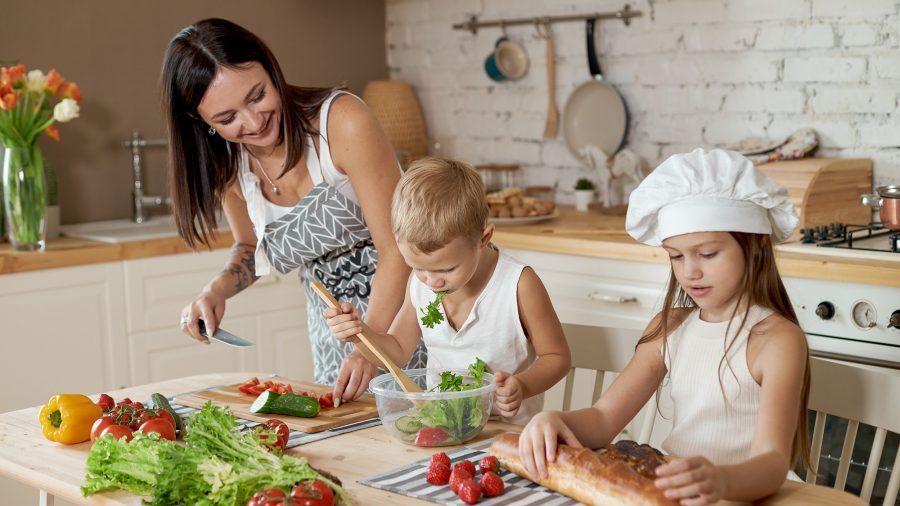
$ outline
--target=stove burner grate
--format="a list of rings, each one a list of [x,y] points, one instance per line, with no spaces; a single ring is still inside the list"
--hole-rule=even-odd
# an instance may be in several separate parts
[[[893,231],[885,227],[880,223],[872,223],[868,225],[833,223],[829,225],[801,229],[802,236],[801,242],[815,245],[821,247],[830,247],[872,251],[892,252],[896,253],[900,252],[900,231]],[[884,243],[875,243],[872,239],[884,237]],[[864,239],[866,244],[860,244]]]

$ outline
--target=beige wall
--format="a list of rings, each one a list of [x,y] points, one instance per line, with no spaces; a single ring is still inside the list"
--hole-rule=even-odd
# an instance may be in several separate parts
[[[261,36],[271,47],[291,84],[322,86],[344,83],[353,91],[360,94],[367,81],[386,78],[384,1],[380,0],[343,0],[339,2],[307,0],[268,0],[257,2],[237,0],[147,0],[143,1],[99,0],[82,1],[42,0],[38,2],[16,2],[14,9],[4,9],[0,41],[0,61],[19,61],[31,69],[57,69],[65,78],[78,82],[84,95],[81,117],[69,124],[60,125],[61,143],[43,138],[44,155],[58,171],[60,202],[63,224],[130,217],[131,193],[130,152],[119,144],[128,138],[135,127],[147,138],[164,137],[164,127],[159,105],[159,71],[166,43],[184,26],[205,17],[222,17],[235,21]],[[145,187],[150,194],[165,193],[165,149],[152,148],[145,151]]]

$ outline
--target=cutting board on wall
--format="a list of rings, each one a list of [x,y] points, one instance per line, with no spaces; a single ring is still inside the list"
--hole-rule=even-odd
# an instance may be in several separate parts
[[[201,408],[209,401],[220,407],[228,407],[234,416],[248,420],[263,422],[273,418],[281,419],[290,429],[308,433],[315,433],[367,419],[379,417],[374,398],[371,394],[366,394],[356,400],[343,403],[338,407],[321,409],[317,417],[307,418],[275,414],[250,413],[250,407],[257,396],[245,394],[238,390],[239,384],[215,387],[197,392],[192,392],[176,396],[174,402],[187,406]],[[267,379],[284,384],[290,384],[295,392],[307,391],[322,395],[332,391],[330,387],[319,385],[309,382],[292,380],[275,376]]]

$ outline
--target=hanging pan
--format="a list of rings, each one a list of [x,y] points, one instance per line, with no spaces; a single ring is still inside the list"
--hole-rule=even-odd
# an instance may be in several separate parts
[[[610,159],[618,152],[624,140],[627,129],[627,110],[623,99],[614,87],[603,78],[598,60],[594,42],[596,18],[588,18],[586,24],[587,55],[589,68],[592,79],[579,85],[568,98],[563,113],[563,133],[568,147],[573,156],[584,161],[590,165],[592,161],[591,154],[599,147]]]

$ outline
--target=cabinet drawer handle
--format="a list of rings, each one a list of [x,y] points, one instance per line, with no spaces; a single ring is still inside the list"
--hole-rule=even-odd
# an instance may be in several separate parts
[[[611,303],[621,304],[630,303],[634,303],[638,302],[637,297],[628,297],[605,294],[598,292],[591,292],[587,295],[589,299],[599,301]]]

